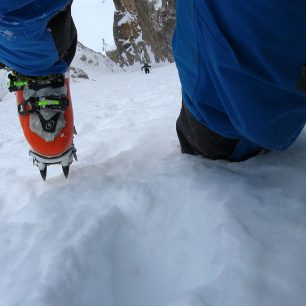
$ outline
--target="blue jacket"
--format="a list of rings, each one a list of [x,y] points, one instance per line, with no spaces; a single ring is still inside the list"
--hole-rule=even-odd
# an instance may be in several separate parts
[[[182,84],[183,98],[188,108],[199,121],[224,137],[241,139],[250,150],[257,146],[277,151],[285,150],[291,145],[304,127],[306,120],[306,94],[297,90],[296,85],[302,67],[306,60],[306,0],[177,0],[177,27],[173,42],[174,54]]]
[[[0,61],[15,70],[22,74],[35,76],[46,75],[54,73],[64,73],[68,68],[66,63],[58,58],[58,53],[51,34],[47,28],[48,23],[50,19],[69,4],[72,0],[10,0],[6,1],[0,1]]]

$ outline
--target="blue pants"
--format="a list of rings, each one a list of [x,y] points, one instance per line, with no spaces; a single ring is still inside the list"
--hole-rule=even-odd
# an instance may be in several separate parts
[[[0,1],[0,62],[22,74],[33,76],[42,76],[52,74],[63,73],[67,70],[75,51],[76,39],[76,31],[70,13],[70,8],[71,0],[10,0],[10,1]]]
[[[289,147],[301,132],[306,122],[306,94],[297,89],[296,85],[303,65],[306,61],[306,0],[188,0],[177,0],[177,25],[173,43],[174,54],[182,85],[183,99],[188,109],[199,122],[223,137],[240,140],[240,151],[237,146],[237,160],[240,154],[246,154],[248,150],[256,150],[260,147],[281,152]]]

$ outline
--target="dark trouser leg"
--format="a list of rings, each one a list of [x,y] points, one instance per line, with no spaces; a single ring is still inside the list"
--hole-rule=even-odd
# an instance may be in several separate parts
[[[48,25],[50,29],[56,46],[58,51],[59,58],[65,61],[69,66],[72,61],[76,51],[77,41],[77,31],[72,18],[71,13],[71,4],[62,11],[55,16],[49,21]]]
[[[207,158],[214,160],[220,159],[231,160],[231,156],[240,140],[238,140],[225,138],[215,133],[197,121],[183,103],[181,111],[179,116],[177,120],[176,126],[178,137],[180,142],[182,154],[183,153],[195,155],[202,155]]]
[[[180,144],[182,153],[185,154],[199,155],[200,153],[198,152],[193,144],[195,143],[193,136],[190,132],[186,133],[186,126],[188,125],[188,121],[184,107],[185,106],[182,106],[181,111],[176,123],[176,129]]]

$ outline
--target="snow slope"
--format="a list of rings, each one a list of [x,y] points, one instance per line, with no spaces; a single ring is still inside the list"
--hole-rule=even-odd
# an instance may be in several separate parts
[[[82,44],[79,41],[78,43],[75,56],[70,66],[75,67],[78,69],[82,69],[90,78],[105,72],[120,72],[125,71],[120,67],[108,57],[92,50]]]
[[[88,71],[95,76],[89,80],[77,79],[71,83],[78,134],[75,143],[78,150],[79,162],[72,165],[69,179],[65,180],[58,167],[50,168],[48,179],[45,183],[27,155],[27,145],[21,134],[17,118],[13,95],[7,95],[0,103],[0,247],[0,306],[247,306],[305,306],[306,294],[306,271],[305,267],[306,249],[306,135],[305,130],[296,144],[285,153],[269,153],[241,163],[214,161],[180,154],[175,131],[175,121],[180,108],[180,86],[174,65],[154,67],[151,75],[146,76],[137,71],[115,73]]]

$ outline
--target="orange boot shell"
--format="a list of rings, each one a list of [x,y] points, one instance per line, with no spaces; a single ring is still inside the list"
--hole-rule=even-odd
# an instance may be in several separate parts
[[[65,78],[65,83],[67,87],[67,97],[69,100],[69,106],[65,109],[64,116],[66,122],[65,126],[61,131],[54,141],[48,142],[31,131],[30,126],[30,115],[29,113],[22,115],[19,114],[19,118],[23,131],[24,135],[32,149],[34,151],[40,155],[50,158],[56,157],[61,155],[71,148],[73,141],[74,128],[73,111],[71,100],[69,79]],[[16,91],[17,103],[21,105],[24,101],[23,90]]]

